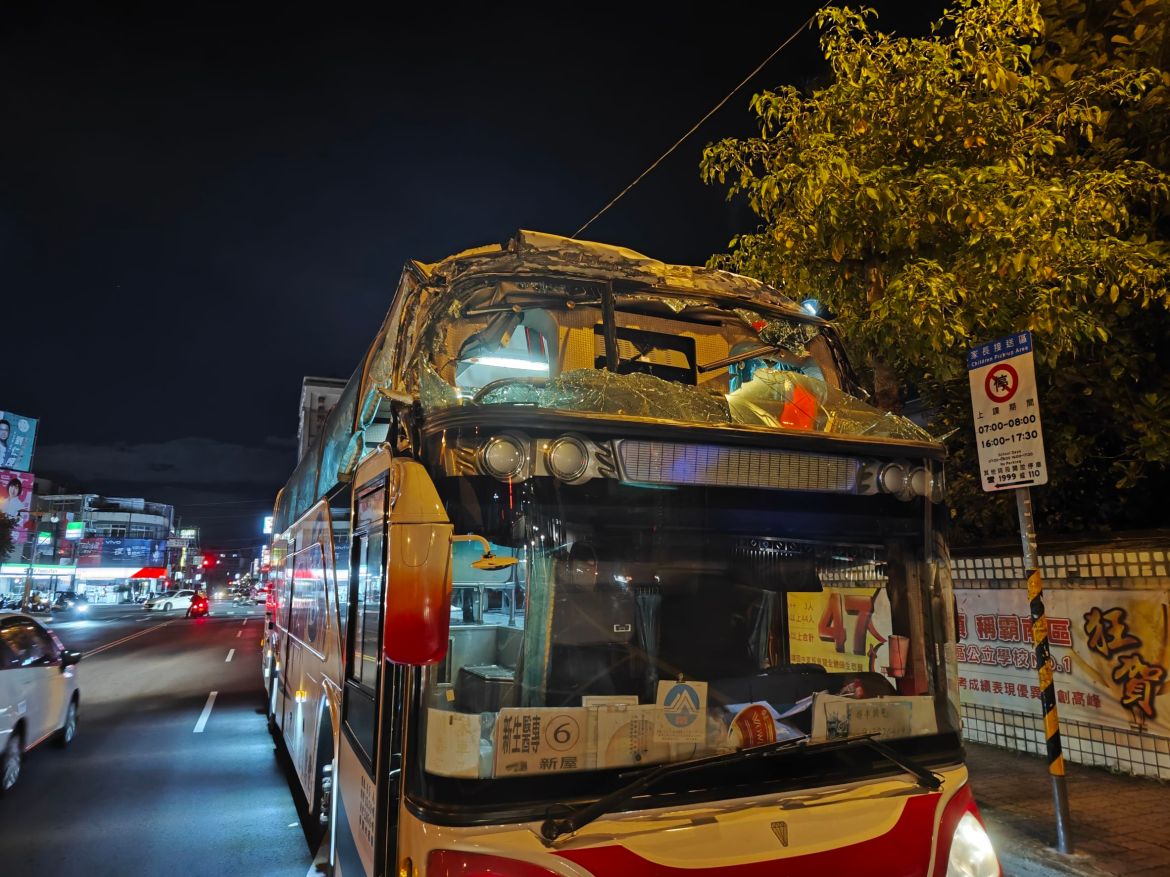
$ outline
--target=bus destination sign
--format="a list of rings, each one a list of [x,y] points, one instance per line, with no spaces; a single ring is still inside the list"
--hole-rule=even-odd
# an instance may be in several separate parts
[[[967,359],[981,482],[984,491],[991,492],[1045,484],[1048,480],[1035,375],[1031,332],[1023,331],[1008,337],[983,344],[969,351]]]

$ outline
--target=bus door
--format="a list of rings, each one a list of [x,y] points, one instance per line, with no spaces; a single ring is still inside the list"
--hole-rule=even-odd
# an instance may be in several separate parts
[[[342,876],[382,874],[386,842],[378,837],[381,830],[396,835],[396,809],[386,808],[388,787],[396,785],[398,774],[390,775],[393,745],[390,738],[399,736],[382,733],[381,726],[390,722],[395,711],[384,708],[388,698],[392,704],[400,674],[382,660],[382,610],[386,579],[386,484],[384,475],[357,491],[350,561],[349,612],[345,648],[346,655],[336,800],[337,810],[334,822],[334,859]]]

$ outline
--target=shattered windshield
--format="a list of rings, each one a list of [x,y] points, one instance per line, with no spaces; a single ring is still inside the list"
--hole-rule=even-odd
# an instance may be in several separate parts
[[[753,309],[713,299],[680,298],[648,292],[614,294],[612,322],[605,319],[605,307],[596,292],[570,288],[510,290],[502,284],[473,293],[428,323],[414,371],[421,403],[429,411],[464,405],[512,405],[706,424],[728,424],[931,441],[929,434],[907,419],[881,411],[844,391],[841,366],[824,327],[767,308]]]

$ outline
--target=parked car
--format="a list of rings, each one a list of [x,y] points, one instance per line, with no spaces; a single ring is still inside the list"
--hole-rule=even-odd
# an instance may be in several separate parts
[[[89,603],[86,596],[72,591],[62,591],[57,593],[51,609],[55,613],[83,616],[89,612]]]
[[[181,609],[185,610],[190,607],[192,599],[196,592],[190,589],[167,591],[154,596],[146,601],[143,605],[146,610],[164,610]]]
[[[8,792],[19,779],[26,753],[50,737],[61,747],[69,745],[77,733],[80,692],[76,665],[81,657],[81,652],[66,650],[55,636],[26,613],[0,612],[0,795]]]

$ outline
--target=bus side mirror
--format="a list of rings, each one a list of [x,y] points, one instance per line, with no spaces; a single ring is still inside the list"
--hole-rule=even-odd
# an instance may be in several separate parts
[[[483,556],[470,564],[473,568],[485,571],[498,571],[518,564],[518,557],[496,555],[491,550],[490,545],[484,537],[472,534],[451,537],[452,543],[461,542],[479,542],[483,549]]]
[[[394,663],[419,666],[435,664],[444,659],[448,647],[452,578],[452,525],[448,523],[405,523],[390,525],[386,567],[387,575],[383,633],[383,656]]]

